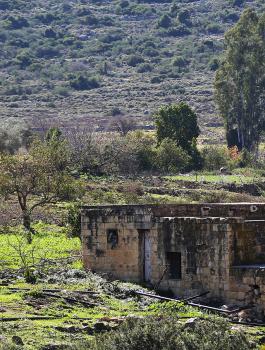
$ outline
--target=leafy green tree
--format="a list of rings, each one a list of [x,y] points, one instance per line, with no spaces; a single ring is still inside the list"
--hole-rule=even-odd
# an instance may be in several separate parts
[[[168,138],[173,140],[181,147],[185,150],[189,152],[191,148],[193,143],[193,139],[196,139],[199,135],[200,132],[197,121],[197,115],[186,103],[182,102],[177,105],[169,105],[161,107],[155,116],[155,121],[157,129],[157,135],[158,143],[161,143],[163,139]]]
[[[34,232],[31,226],[32,220],[32,213],[38,207],[44,206],[48,203],[54,203],[61,199],[69,199],[82,194],[82,188],[81,183],[70,176],[68,171],[69,157],[69,151],[65,140],[60,137],[55,137],[53,131],[52,136],[43,142],[39,139],[33,140],[28,154],[18,154],[14,155],[0,154],[0,193],[7,198],[11,195],[15,195],[21,210],[23,225],[27,233],[28,242],[31,243]]]
[[[196,140],[200,133],[199,127],[197,121],[197,115],[186,103],[182,102],[177,105],[169,105],[161,107],[155,116],[155,121],[157,129],[157,139],[159,145],[165,139],[169,139],[174,141],[176,145],[180,147],[191,156],[194,168],[200,167],[201,159],[200,155],[197,149]]]
[[[225,34],[225,53],[223,61],[216,73],[215,84],[215,94],[220,113],[224,119],[227,135],[228,146],[237,145],[239,149],[244,148],[251,152],[256,152],[260,141],[261,135],[265,127],[265,112],[264,108],[265,86],[265,15],[258,17],[254,10],[247,8],[243,13],[238,23]]]

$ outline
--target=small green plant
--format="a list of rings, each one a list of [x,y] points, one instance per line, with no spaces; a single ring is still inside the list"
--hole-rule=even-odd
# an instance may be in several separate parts
[[[81,204],[79,203],[72,203],[74,204],[70,204],[68,208],[67,219],[66,218],[68,228],[69,230],[69,236],[72,237],[77,237],[81,239]]]

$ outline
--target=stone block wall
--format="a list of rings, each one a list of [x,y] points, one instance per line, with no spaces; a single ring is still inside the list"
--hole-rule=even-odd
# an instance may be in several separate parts
[[[82,230],[83,256],[84,266],[95,271],[105,273],[110,273],[114,276],[119,279],[131,281],[140,282],[142,277],[140,259],[140,251],[139,230],[151,229],[151,218],[149,210],[143,210],[127,211],[125,216],[120,212],[110,210],[83,210],[82,219]],[[118,237],[117,244],[114,246],[108,242],[108,232],[116,230]]]
[[[212,298],[219,299],[224,302],[241,304],[252,303],[265,309],[265,215],[265,204],[243,204],[202,204],[180,205],[147,205],[84,207],[82,211],[82,226],[83,254],[85,268],[98,272],[109,273],[117,279],[139,282],[146,282],[156,285],[161,279],[160,288],[173,291],[177,297],[186,297],[209,290]],[[259,269],[255,268],[255,264],[259,264]],[[171,276],[175,271],[177,276]],[[264,263],[264,271],[261,269]]]

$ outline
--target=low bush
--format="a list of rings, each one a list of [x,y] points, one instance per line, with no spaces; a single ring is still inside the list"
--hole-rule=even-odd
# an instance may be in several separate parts
[[[157,164],[159,169],[166,173],[170,173],[174,172],[183,171],[187,169],[191,162],[191,157],[179,146],[172,140],[166,137],[161,143],[157,149]]]
[[[139,73],[151,72],[153,70],[153,66],[151,64],[147,63],[144,63],[140,65],[139,66],[137,70],[138,74]]]
[[[152,317],[139,320],[131,319],[127,320],[117,331],[113,331],[107,334],[98,336],[90,349],[101,350],[144,350],[148,349],[157,350],[194,350],[198,349],[211,350],[237,350],[235,349],[246,350],[251,349],[251,345],[244,334],[238,331],[232,331],[228,322],[223,319],[214,317],[210,317],[204,320],[195,319],[193,322],[184,324],[178,323],[178,319],[173,317],[158,318]]]
[[[127,63],[128,65],[134,67],[141,63],[144,63],[144,61],[143,57],[142,57],[138,55],[132,55],[128,57]]]
[[[229,164],[230,159],[228,150],[224,147],[220,147],[211,145],[203,148],[201,153],[203,158],[204,168],[207,170],[217,170],[221,168],[222,167],[227,167]]]
[[[158,22],[158,27],[167,28],[169,28],[171,26],[172,22],[171,17],[169,15],[165,14],[161,16]]]
[[[79,76],[73,77],[70,81],[70,85],[73,89],[78,90],[89,90],[97,88],[101,87],[100,86],[99,79],[98,81],[97,77],[87,77],[80,75]]]

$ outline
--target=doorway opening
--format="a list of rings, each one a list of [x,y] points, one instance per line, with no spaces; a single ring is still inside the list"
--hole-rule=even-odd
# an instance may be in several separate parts
[[[145,282],[150,283],[151,281],[151,275],[152,271],[151,262],[151,247],[150,230],[139,229],[138,232],[139,236],[139,240],[140,248],[139,246],[140,255],[140,259],[139,264],[140,268],[141,280]]]

